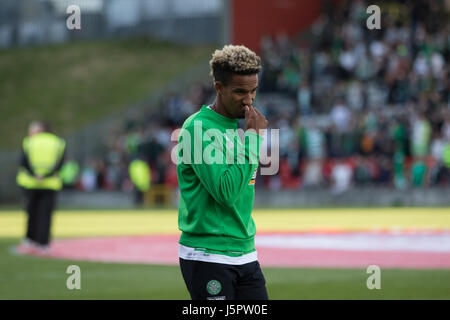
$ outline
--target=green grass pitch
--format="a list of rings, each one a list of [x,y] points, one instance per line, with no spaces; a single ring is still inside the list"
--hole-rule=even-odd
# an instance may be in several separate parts
[[[14,255],[10,249],[20,241],[24,229],[25,215],[19,211],[0,211],[0,299],[179,299],[190,299],[186,289],[178,266],[99,263],[49,259]],[[267,282],[269,297],[275,299],[450,299],[450,270],[381,269],[381,290],[370,290],[365,286],[368,275],[364,269],[280,268],[270,268],[262,266]],[[278,215],[272,211],[262,210],[255,212],[255,222],[260,224],[262,230],[269,230],[270,224],[275,231],[290,226],[289,230],[332,228],[349,229],[364,229],[388,227],[389,223],[394,227],[417,228],[449,228],[449,209],[378,209],[316,210],[277,210]],[[108,211],[90,212],[58,211],[55,216],[53,231],[54,237],[124,234],[169,233],[176,232],[176,211]],[[74,264],[81,268],[81,290],[67,290],[66,281],[69,276],[66,272],[67,267]],[[106,218],[110,220],[109,226],[100,222]],[[284,224],[279,220],[291,216]],[[275,219],[279,224],[269,223]],[[142,224],[147,224],[147,229],[143,229]]]

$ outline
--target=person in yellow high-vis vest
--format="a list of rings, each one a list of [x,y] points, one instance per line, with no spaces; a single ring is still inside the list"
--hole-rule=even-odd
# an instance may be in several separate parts
[[[141,157],[133,160],[129,165],[129,172],[130,178],[134,186],[135,196],[134,200],[136,205],[142,205],[143,201],[143,197],[144,193],[148,191],[150,187],[151,177],[151,173],[150,168],[147,162]]]
[[[24,138],[22,146],[22,152],[19,171],[16,179],[19,186],[24,190],[26,201],[26,211],[28,215],[26,236],[24,241],[26,246],[31,246],[44,250],[49,248],[51,223],[52,214],[55,206],[57,192],[61,189],[62,183],[59,173],[64,160],[66,143],[63,139],[51,133],[51,129],[49,124],[41,122],[33,122],[29,128],[28,136]]]

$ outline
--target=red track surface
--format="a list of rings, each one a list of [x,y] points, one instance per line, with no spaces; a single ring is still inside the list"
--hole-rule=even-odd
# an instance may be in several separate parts
[[[311,248],[304,248],[272,247],[265,245],[258,246],[258,239],[257,242],[258,257],[262,266],[293,267],[318,267],[341,268],[365,268],[370,265],[375,265],[386,268],[450,268],[450,252],[444,250],[440,252],[423,250],[354,250],[333,249],[331,243],[330,247],[317,249]],[[75,260],[127,263],[162,264],[178,265],[178,235],[152,235],[146,236],[98,237],[94,238],[60,239],[53,242],[50,251],[43,253],[30,252],[21,247],[16,248],[19,253],[45,256],[51,258]]]

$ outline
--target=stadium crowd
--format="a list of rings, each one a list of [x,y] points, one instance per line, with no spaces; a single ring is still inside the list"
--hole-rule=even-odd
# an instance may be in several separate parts
[[[326,6],[319,18],[308,33],[294,38],[282,36],[264,38],[261,45],[263,68],[256,105],[268,118],[270,128],[279,129],[279,148],[280,152],[279,173],[274,176],[258,176],[256,186],[274,189],[283,188],[328,187],[337,192],[364,185],[390,187],[401,189],[413,187],[450,186],[450,134],[449,71],[450,31],[442,1],[419,1],[409,4],[402,2],[382,2],[381,29],[369,30],[366,25],[368,3],[358,0],[344,2],[337,6]],[[186,94],[166,93],[157,108],[149,108],[147,113],[125,122],[123,129],[110,135],[104,158],[92,160],[81,171],[78,187],[84,190],[106,189],[111,190],[126,190],[131,188],[127,168],[129,161],[138,155],[144,155],[152,168],[152,184],[163,184],[175,188],[177,184],[175,165],[171,162],[171,152],[175,142],[170,140],[173,130],[180,127],[185,119],[202,105],[213,103],[215,95],[213,85],[209,84],[195,84]]]

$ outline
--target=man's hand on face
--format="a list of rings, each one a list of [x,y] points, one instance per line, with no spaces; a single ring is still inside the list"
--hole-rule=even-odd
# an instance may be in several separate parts
[[[263,133],[259,131],[267,128],[268,122],[264,115],[260,113],[257,109],[252,106],[245,105],[245,130],[252,129],[254,129],[258,134],[262,134]]]

